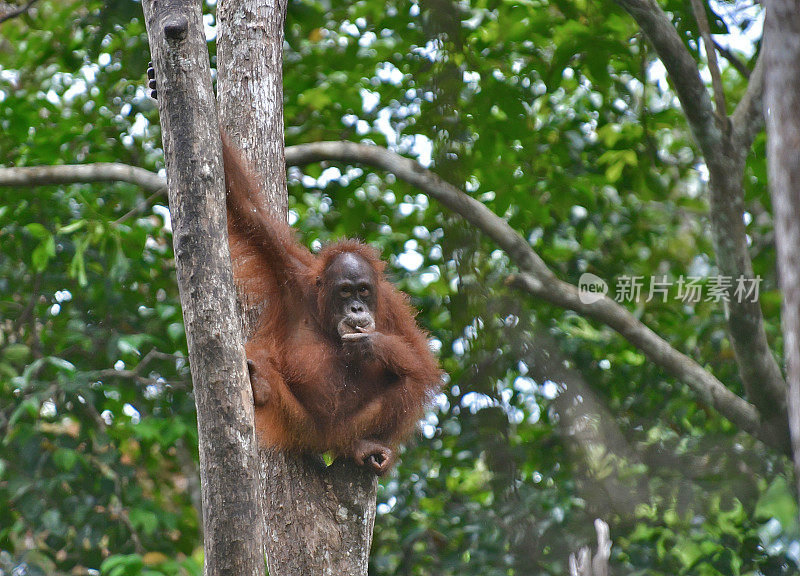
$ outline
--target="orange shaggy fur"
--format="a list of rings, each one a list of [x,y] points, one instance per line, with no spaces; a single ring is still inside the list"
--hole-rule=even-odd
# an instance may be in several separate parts
[[[254,393],[262,381],[269,391],[266,401],[256,407],[256,430],[263,444],[285,450],[316,452],[334,451],[348,456],[355,442],[366,439],[394,447],[408,436],[423,413],[424,408],[441,384],[442,374],[428,346],[427,335],[415,324],[415,311],[404,296],[383,276],[385,265],[374,248],[349,238],[327,246],[316,256],[296,242],[291,228],[261,209],[250,199],[257,186],[231,146],[224,140],[229,239],[235,278],[244,298],[251,302],[269,302],[245,350],[255,370]],[[376,279],[375,327],[371,354],[363,357],[346,354],[335,328],[332,313],[327,307],[329,289],[325,282],[327,269],[338,256],[347,253],[356,255],[371,266]]]

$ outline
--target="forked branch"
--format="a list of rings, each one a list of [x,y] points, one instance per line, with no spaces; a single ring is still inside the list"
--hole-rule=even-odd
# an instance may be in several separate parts
[[[758,66],[751,79],[748,92],[734,114],[732,130],[728,130],[728,119],[719,122],[695,61],[684,44],[668,16],[655,0],[616,0],[637,22],[655,49],[667,72],[709,171],[709,191],[711,230],[719,273],[728,278],[753,280],[754,276],[743,219],[744,207],[744,192],[742,182],[745,160],[751,143],[761,125],[758,117],[762,106],[762,83]],[[761,409],[766,418],[777,411],[776,422],[785,414],[786,383],[768,343],[759,301],[731,297],[728,308],[728,329],[740,374],[749,399]],[[708,54],[714,52],[710,38]]]

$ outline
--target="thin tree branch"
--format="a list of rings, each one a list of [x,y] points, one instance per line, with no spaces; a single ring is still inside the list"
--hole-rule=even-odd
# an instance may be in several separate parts
[[[146,354],[142,358],[136,366],[132,369],[124,369],[120,370],[112,368],[93,371],[86,373],[88,377],[95,379],[104,379],[119,378],[132,380],[139,384],[146,385],[154,383],[159,383],[178,388],[189,388],[191,383],[187,380],[167,380],[163,378],[155,378],[143,375],[144,371],[151,362],[155,360],[169,360],[173,362],[183,357],[177,355],[161,352],[153,348]]]
[[[147,209],[156,198],[163,196],[166,192],[166,186],[149,195],[148,197],[137,203],[137,205],[122,216],[114,221],[113,222],[114,225],[119,225],[134,216],[142,213]]]
[[[745,62],[741,60],[738,56],[731,51],[714,40],[713,43],[718,53],[723,57],[745,78],[749,78],[752,72]]]
[[[109,182],[121,181],[135,184],[152,193],[163,191],[166,187],[166,182],[164,178],[145,169],[119,163],[97,163],[90,164],[0,168],[0,187],[16,186],[60,185],[76,183]]]
[[[744,95],[731,116],[731,133],[733,148],[744,160],[748,153],[756,136],[763,130],[765,121],[764,110],[764,71],[763,58],[760,54],[751,74],[747,89]]]
[[[780,437],[764,427],[754,406],[733,393],[715,377],[690,358],[671,347],[668,343],[637,319],[624,307],[607,297],[591,304],[583,303],[575,286],[557,279],[545,286],[534,276],[523,272],[512,279],[515,285],[549,302],[605,324],[619,333],[652,361],[689,386],[703,402],[711,406],[742,429],[782,450],[786,450],[786,436]]]
[[[714,97],[717,115],[719,120],[725,124],[727,121],[727,111],[723,86],[714,43],[712,38],[705,8],[702,0],[691,0],[692,7],[704,45],[706,53],[714,91]]]
[[[534,272],[540,278],[555,277],[543,261],[530,247],[527,241],[515,232],[505,221],[476,200],[442,179],[417,162],[378,146],[342,141],[320,142],[286,147],[286,161],[288,166],[300,166],[326,160],[334,160],[365,164],[390,172],[427,193],[480,229],[498,244],[517,264],[520,268]]]
[[[0,24],[6,21],[26,13],[37,0],[29,0],[26,4],[19,6],[12,5],[5,2],[0,2]]]
[[[166,194],[166,181],[161,177],[145,169],[119,163],[96,163],[92,164],[0,168],[0,187],[11,186],[61,185],[76,183],[107,182],[125,182],[137,185],[152,193],[128,212],[112,223],[118,225],[140,213],[150,206],[153,200]]]
[[[787,431],[771,429],[763,423],[755,407],[732,392],[710,373],[689,357],[681,353],[641,322],[628,310],[608,297],[591,304],[583,303],[575,286],[558,279],[524,238],[487,207],[437,176],[417,162],[378,146],[343,141],[339,142],[320,142],[286,147],[286,163],[291,166],[301,166],[321,161],[337,161],[369,165],[388,172],[420,189],[463,218],[484,233],[506,252],[519,268],[520,273],[512,279],[514,285],[541,299],[573,311],[610,327],[618,332],[652,361],[689,386],[703,402],[707,403],[739,427],[779,449],[784,450],[788,444]],[[0,185],[11,180],[3,175],[6,170],[23,171],[22,175],[18,172],[16,181],[33,182],[24,178],[24,171],[36,168],[17,168],[13,169],[0,169]],[[59,166],[60,171],[74,183],[74,173],[69,166]],[[55,184],[59,169],[54,170],[47,183]],[[102,172],[103,165],[94,165],[98,173]]]

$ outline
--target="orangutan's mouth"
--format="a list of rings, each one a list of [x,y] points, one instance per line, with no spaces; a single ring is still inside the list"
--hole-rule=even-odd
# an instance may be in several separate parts
[[[375,323],[370,314],[362,314],[360,315],[347,316],[338,323],[337,330],[342,340],[355,341],[366,337],[367,335],[375,330]]]

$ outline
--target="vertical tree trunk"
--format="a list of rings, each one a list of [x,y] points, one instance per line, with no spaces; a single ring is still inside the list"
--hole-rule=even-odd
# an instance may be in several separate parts
[[[366,576],[374,522],[377,479],[350,462],[337,462],[326,470],[320,461],[313,458],[261,451],[261,475],[266,536],[265,545],[270,576],[296,576],[317,575]],[[222,126],[234,144],[242,148],[245,157],[263,184],[263,203],[281,217],[286,218],[287,197],[284,156],[282,68],[283,28],[287,0],[221,0],[218,9],[218,99]],[[259,310],[247,310],[245,332],[248,333]]]
[[[218,6],[217,19],[219,24],[217,45],[218,99],[221,127],[241,151],[257,175],[261,177],[263,201],[275,214],[285,218],[288,204],[284,150],[284,134],[282,70],[283,29],[287,0],[221,0]]]
[[[789,390],[789,418],[797,483],[800,488],[800,4],[795,0],[771,0],[767,2],[765,34],[766,98],[768,146],[768,167],[774,214],[780,283],[783,298],[782,323]]]
[[[257,453],[253,425],[253,401],[247,377],[241,331],[235,315],[235,295],[225,226],[224,185],[219,132],[199,3],[191,0],[143,0],[143,6],[153,59],[158,75],[158,89],[177,275],[185,324],[198,419],[206,575],[264,575],[260,510],[258,503]]]

